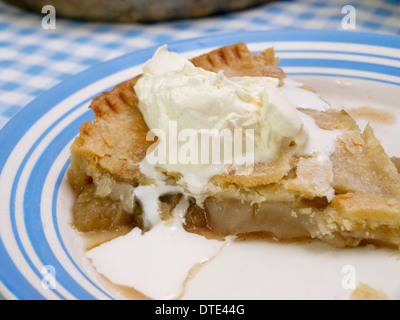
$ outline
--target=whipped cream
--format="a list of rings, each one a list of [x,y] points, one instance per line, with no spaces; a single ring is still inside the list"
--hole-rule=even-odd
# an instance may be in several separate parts
[[[282,152],[299,152],[308,145],[309,135],[301,116],[286,94],[278,85],[278,79],[266,77],[226,77],[223,72],[215,73],[196,67],[188,60],[176,53],[168,51],[166,46],[161,46],[143,68],[143,75],[137,82],[135,90],[139,100],[138,105],[146,123],[158,140],[157,150],[145,157],[154,165],[170,171],[179,172],[182,176],[182,182],[192,194],[201,193],[211,176],[222,173],[229,167],[251,166],[256,162],[268,161],[279,157]],[[230,140],[236,145],[226,147],[225,133],[231,132]],[[203,141],[208,141],[208,145],[204,146]]]

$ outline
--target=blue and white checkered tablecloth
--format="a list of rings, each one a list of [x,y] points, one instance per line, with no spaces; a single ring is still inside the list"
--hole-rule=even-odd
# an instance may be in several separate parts
[[[143,48],[177,40],[228,32],[251,30],[261,30],[283,28],[342,29],[343,6],[350,4],[356,9],[356,31],[378,32],[400,35],[400,0],[321,0],[275,1],[258,7],[227,14],[198,19],[155,23],[134,23],[124,24],[81,22],[56,18],[56,29],[42,29],[42,15],[24,11],[0,1],[0,128],[17,112],[36,97],[65,79],[100,62]]]

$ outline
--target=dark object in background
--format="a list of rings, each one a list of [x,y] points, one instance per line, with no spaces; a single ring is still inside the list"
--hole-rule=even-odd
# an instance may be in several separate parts
[[[57,16],[71,19],[97,21],[120,22],[135,22],[158,21],[203,17],[218,14],[230,12],[247,8],[269,2],[271,0],[21,0],[17,1],[13,0],[4,0],[4,1],[22,8],[41,13],[42,7],[46,5],[51,5],[55,7]]]

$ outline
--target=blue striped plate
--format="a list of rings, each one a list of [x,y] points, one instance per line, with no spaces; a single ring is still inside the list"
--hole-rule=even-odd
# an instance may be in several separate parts
[[[98,65],[71,78],[56,86],[32,102],[7,123],[0,133],[0,173],[0,290],[6,298],[27,299],[111,299],[115,298],[96,278],[90,265],[85,259],[81,241],[70,227],[73,195],[67,184],[65,175],[69,164],[69,147],[84,121],[93,119],[92,111],[87,108],[91,100],[102,92],[110,89],[119,83],[141,72],[141,64],[151,57],[156,48],[148,48]],[[171,43],[168,48],[191,57],[217,47],[241,41],[246,42],[254,53],[273,45],[277,54],[281,59],[280,64],[289,76],[301,77],[360,80],[393,88],[400,85],[400,38],[395,36],[339,31],[277,30],[273,31],[247,32],[220,35]]]

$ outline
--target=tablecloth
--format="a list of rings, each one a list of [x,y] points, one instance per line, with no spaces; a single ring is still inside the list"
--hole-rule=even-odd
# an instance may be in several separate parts
[[[240,11],[205,18],[153,23],[129,23],[125,24],[73,21],[56,17],[54,29],[44,29],[42,25],[43,15],[27,12],[0,1],[0,128],[21,109],[38,96],[65,79],[103,61],[111,59],[142,48],[159,45],[178,40],[229,32],[252,30],[263,30],[285,28],[328,29],[343,30],[343,7],[348,4],[355,8],[355,29],[348,32],[366,31],[400,35],[400,0],[359,0],[355,1],[341,0],[299,0],[297,1],[273,1],[263,5]]]

